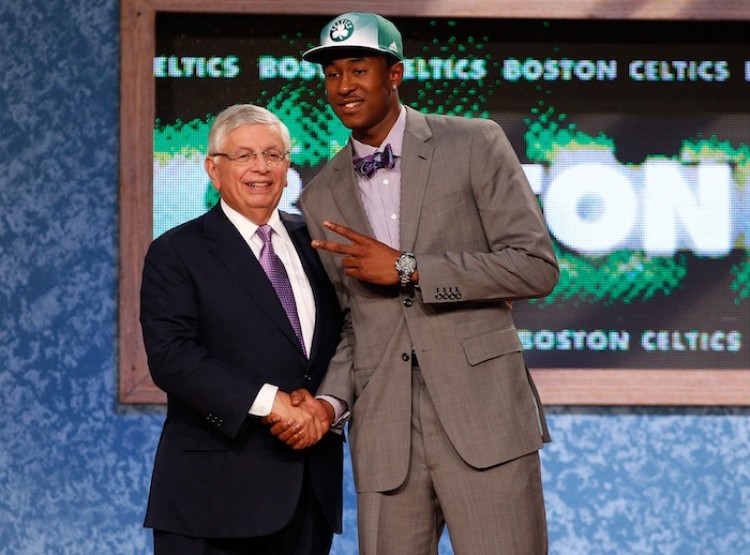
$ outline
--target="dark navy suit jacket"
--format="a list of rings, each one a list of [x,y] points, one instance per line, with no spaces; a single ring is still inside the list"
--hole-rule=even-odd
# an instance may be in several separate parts
[[[341,532],[342,474],[342,437],[331,432],[309,450],[295,451],[270,434],[269,427],[247,412],[263,384],[270,383],[287,392],[303,387],[315,394],[340,337],[340,312],[334,291],[325,274],[301,217],[281,212],[282,220],[296,247],[311,284],[316,302],[316,324],[309,360],[304,355],[273,288],[246,242],[218,205],[204,215],[167,232],[152,242],[146,257],[141,292],[141,321],[150,371],[156,385],[167,393],[167,413],[155,460],[145,526],[193,537],[219,538],[260,536],[278,531],[290,520],[299,498],[306,463],[316,493],[332,530]]]

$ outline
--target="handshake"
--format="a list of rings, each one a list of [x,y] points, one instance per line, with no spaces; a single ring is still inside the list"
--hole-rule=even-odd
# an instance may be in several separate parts
[[[306,389],[298,389],[289,394],[279,390],[276,395],[270,415],[261,420],[266,424],[271,426],[270,432],[293,449],[300,450],[311,446],[318,442],[330,428],[335,417],[334,409],[328,402],[317,399]]]

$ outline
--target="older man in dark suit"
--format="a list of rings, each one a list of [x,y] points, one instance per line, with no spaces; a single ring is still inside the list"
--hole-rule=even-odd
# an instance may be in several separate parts
[[[321,382],[340,335],[340,313],[336,298],[301,218],[276,210],[286,183],[291,141],[287,128],[270,111],[251,105],[236,105],[219,114],[211,128],[205,168],[221,197],[221,203],[204,215],[167,232],[152,243],[146,256],[141,295],[141,320],[151,374],[156,384],[168,394],[167,416],[156,456],[145,526],[153,528],[155,554],[288,555],[323,555],[329,553],[333,532],[341,532],[342,436],[328,432],[328,417],[309,395]],[[284,423],[286,444],[270,433],[269,424]],[[293,407],[289,393],[295,391],[310,402]]]

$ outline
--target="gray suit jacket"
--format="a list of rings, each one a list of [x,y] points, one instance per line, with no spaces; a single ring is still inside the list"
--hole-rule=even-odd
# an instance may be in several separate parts
[[[348,309],[350,323],[318,393],[335,395],[351,406],[350,438],[357,491],[386,491],[399,487],[406,475],[409,464],[412,349],[417,355],[421,370],[442,424],[456,450],[469,465],[483,469],[537,450],[549,437],[538,395],[523,361],[522,350],[507,301],[548,295],[555,286],[559,272],[553,248],[541,212],[517,158],[501,128],[494,121],[426,115],[408,108],[401,167],[400,250],[416,253],[420,280],[420,289],[376,286],[344,276],[339,254],[319,253],[344,309]],[[313,239],[343,240],[321,226],[324,219],[343,224],[366,235],[373,235],[356,187],[351,146],[345,148],[304,188],[300,203]]]

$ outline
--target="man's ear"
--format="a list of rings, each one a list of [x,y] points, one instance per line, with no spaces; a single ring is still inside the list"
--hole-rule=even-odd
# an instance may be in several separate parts
[[[211,180],[216,190],[220,192],[220,185],[217,172],[216,165],[212,157],[206,157],[204,161],[204,168],[206,172]]]
[[[403,81],[404,69],[403,61],[399,61],[391,65],[389,69],[389,77],[392,88],[398,88]]]

